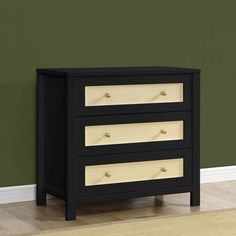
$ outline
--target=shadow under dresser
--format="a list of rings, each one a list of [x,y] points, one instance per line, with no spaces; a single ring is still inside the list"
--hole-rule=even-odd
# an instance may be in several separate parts
[[[66,201],[66,220],[76,220],[76,202],[82,203],[178,193],[190,192],[190,202],[192,207],[200,204],[200,70],[196,69],[165,67],[120,67],[115,68],[75,68],[37,69],[37,205],[46,205],[46,192]]]

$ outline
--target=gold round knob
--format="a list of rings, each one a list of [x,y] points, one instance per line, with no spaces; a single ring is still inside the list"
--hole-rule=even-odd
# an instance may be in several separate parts
[[[161,133],[164,134],[168,133],[167,132],[166,130],[162,129],[161,128]]]
[[[162,91],[161,90],[160,95],[165,96],[167,95],[166,91]]]
[[[111,94],[109,93],[105,93],[105,97],[108,98],[112,97],[111,96]]]
[[[107,177],[111,177],[111,174],[108,172],[106,172],[105,175]]]
[[[111,134],[109,133],[105,133],[105,136],[109,138],[111,137]]]
[[[161,170],[163,172],[167,172],[167,169],[164,167],[162,167]]]

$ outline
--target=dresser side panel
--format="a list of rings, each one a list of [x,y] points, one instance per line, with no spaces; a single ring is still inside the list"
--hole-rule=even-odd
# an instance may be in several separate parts
[[[45,184],[46,188],[51,190],[60,195],[65,196],[66,178],[66,82],[64,78],[60,77],[46,76],[45,81],[45,97],[44,101],[45,113],[45,173]]]

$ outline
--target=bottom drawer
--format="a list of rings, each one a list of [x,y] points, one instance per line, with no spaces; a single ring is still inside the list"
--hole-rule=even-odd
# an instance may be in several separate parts
[[[135,153],[119,154],[99,156],[89,156],[77,158],[77,191],[78,195],[93,195],[110,193],[132,191],[136,191],[155,188],[166,188],[191,185],[192,175],[191,177],[192,169],[192,158],[190,149],[185,149],[181,150],[175,150],[151,152]]]
[[[184,163],[183,158],[175,158],[177,159],[172,159],[149,161],[144,161],[124,163],[114,164],[99,165],[85,166],[85,186],[97,185],[118,183],[122,183],[140,181],[154,180],[161,179],[172,178],[183,177],[183,167]]]

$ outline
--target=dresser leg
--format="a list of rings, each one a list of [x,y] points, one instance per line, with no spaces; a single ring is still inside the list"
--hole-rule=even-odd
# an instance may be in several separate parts
[[[65,219],[68,221],[76,220],[76,200],[67,200],[66,203],[66,215]]]
[[[190,195],[190,205],[193,206],[199,206],[200,204],[200,191],[194,191],[196,192],[191,192]]]
[[[36,202],[38,206],[42,206],[46,205],[46,192],[43,190],[44,189],[37,186],[37,187]]]

